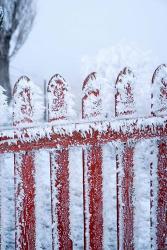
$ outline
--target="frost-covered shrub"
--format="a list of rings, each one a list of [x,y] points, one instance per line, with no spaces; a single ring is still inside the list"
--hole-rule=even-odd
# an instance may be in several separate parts
[[[134,74],[136,79],[134,89],[134,96],[136,108],[138,115],[147,115],[150,111],[150,97],[151,93],[150,92],[151,80],[153,72],[155,66],[151,58],[151,53],[148,51],[143,51],[131,45],[120,44],[109,48],[102,49],[98,52],[96,56],[92,57],[86,56],[82,58],[82,71],[84,75],[86,75],[93,71],[96,71],[98,75],[104,79],[109,83],[110,88],[107,86],[102,99],[106,104],[102,105],[105,107],[108,106],[106,110],[109,116],[114,116],[115,110],[114,95],[115,97],[115,83],[119,73],[126,67],[130,68]],[[103,86],[104,90],[106,88]]]

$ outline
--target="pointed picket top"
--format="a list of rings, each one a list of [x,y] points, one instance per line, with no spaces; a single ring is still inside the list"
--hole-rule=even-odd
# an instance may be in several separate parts
[[[134,114],[135,114],[136,110],[135,111],[134,96],[134,92],[135,76],[132,71],[132,70],[127,67],[125,67],[119,74],[117,78],[115,88],[116,88],[115,101],[115,116],[117,117],[121,117],[130,116]]]
[[[60,149],[50,152],[50,163],[51,185],[51,190],[52,224],[52,249],[72,249],[72,244],[70,228],[69,203],[70,205],[69,196],[69,150],[64,148]],[[72,95],[70,94],[68,85],[64,78],[58,74],[55,74],[51,79],[48,84],[47,88],[48,114],[48,121],[50,122],[60,120],[66,120],[72,116]]]
[[[14,87],[13,96],[14,100],[13,101],[13,122],[14,126],[21,124],[29,123],[33,122],[33,114],[32,95],[32,89],[31,85],[32,85],[30,80],[27,76],[23,76],[19,78]]]
[[[102,103],[100,92],[101,87],[100,86],[101,82],[100,79],[97,78],[97,76],[96,72],[92,72],[92,73],[88,75],[83,84],[83,88],[82,89],[83,93],[82,104],[82,118],[88,118],[97,117],[101,115]]]
[[[70,98],[70,96],[68,92],[68,85],[64,78],[60,75],[59,74],[55,74],[51,79],[48,84],[47,90],[48,98],[48,120],[49,122],[57,120],[67,119],[68,115],[69,117],[68,110],[68,105],[70,105],[68,98]]]
[[[159,66],[155,71],[152,78],[151,95],[151,114],[154,115],[154,116],[159,114],[159,115],[167,113],[167,65],[165,64],[163,64]]]

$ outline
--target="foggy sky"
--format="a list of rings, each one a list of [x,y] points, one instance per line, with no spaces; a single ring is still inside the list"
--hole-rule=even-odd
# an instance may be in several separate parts
[[[146,50],[151,50],[153,54],[158,58],[158,63],[163,63],[167,62],[167,19],[166,15],[167,11],[167,4],[165,0],[68,0],[63,0],[59,1],[55,0],[38,0],[36,21],[27,41],[18,54],[12,61],[11,66],[11,78],[13,83],[22,74],[26,74],[31,77],[34,82],[42,85],[44,79],[48,79],[55,73],[60,73],[69,81],[71,85],[77,88],[82,83],[81,72],[81,58],[85,55],[95,55],[102,48],[113,46],[123,40],[127,42],[134,43],[140,48]]]

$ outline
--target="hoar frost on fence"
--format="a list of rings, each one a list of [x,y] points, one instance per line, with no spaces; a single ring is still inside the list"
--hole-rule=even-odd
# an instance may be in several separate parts
[[[138,249],[141,243],[137,241],[137,232],[141,232],[137,224],[140,212],[136,205],[140,196],[139,188],[137,147],[142,140],[150,139],[151,144],[149,153],[152,159],[149,163],[150,167],[149,197],[150,201],[150,249],[165,249],[167,240],[166,214],[167,198],[166,168],[167,164],[167,147],[166,143],[167,129],[166,123],[167,77],[166,65],[161,65],[155,72],[152,79],[150,99],[151,99],[150,116],[137,118],[134,89],[136,79],[132,69],[125,67],[118,76],[115,85],[115,115],[109,120],[108,106],[104,112],[104,108],[110,87],[106,80],[95,73],[91,73],[85,80],[83,84],[82,107],[82,119],[74,122],[69,122],[75,118],[73,97],[70,93],[68,83],[58,74],[52,77],[48,84],[47,91],[47,121],[44,125],[37,121],[42,120],[43,110],[43,102],[39,94],[38,88],[26,77],[20,78],[14,87],[13,110],[13,128],[1,131],[0,153],[14,152],[15,204],[15,249],[35,249],[39,244],[36,233],[38,229],[36,224],[37,210],[37,201],[35,197],[37,193],[35,172],[36,172],[35,154],[37,149],[47,149],[50,160],[51,203],[52,249],[74,249],[71,221],[70,188],[69,149],[74,146],[82,146],[83,176],[83,244],[85,249],[102,249],[111,244],[107,242],[107,234],[104,226],[107,224],[104,211],[105,206],[104,191],[106,174],[103,167],[104,157],[104,144],[111,143],[115,151],[116,173],[117,234],[117,249]],[[6,100],[4,90],[0,88],[1,100],[1,115],[6,113]]]

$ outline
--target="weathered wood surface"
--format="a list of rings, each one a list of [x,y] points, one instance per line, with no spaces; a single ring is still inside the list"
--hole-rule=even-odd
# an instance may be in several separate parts
[[[108,142],[115,141],[119,140],[123,142],[127,140],[128,138],[133,140],[146,139],[157,137],[167,136],[167,117],[163,117],[147,118],[130,119],[124,120],[104,121],[88,122],[72,123],[61,125],[49,125],[38,127],[21,128],[10,130],[6,130],[1,131],[0,138],[0,153],[9,152],[16,152],[20,151],[44,148],[62,147],[88,145],[94,144],[96,142],[103,144]]]

